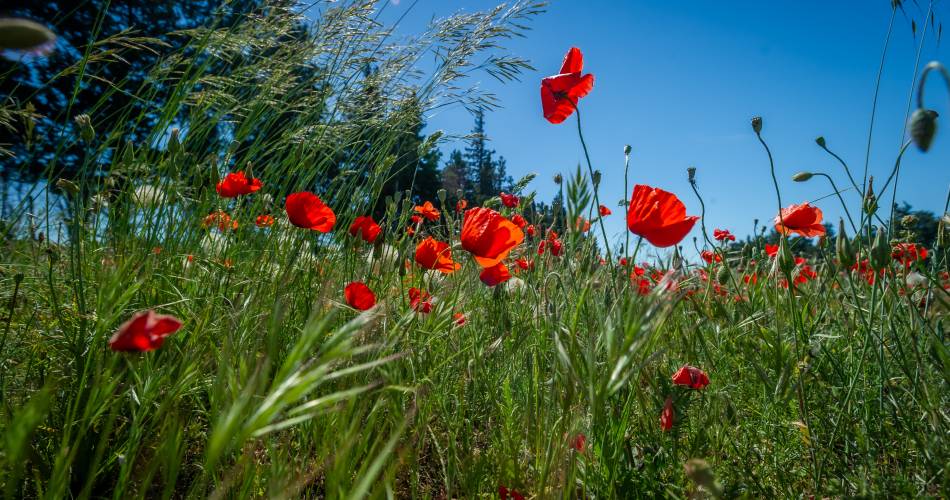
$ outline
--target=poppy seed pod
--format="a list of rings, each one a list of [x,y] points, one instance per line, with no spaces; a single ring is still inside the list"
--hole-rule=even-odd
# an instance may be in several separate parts
[[[849,239],[846,235],[843,219],[839,219],[839,229],[836,241],[836,255],[839,262],[843,267],[850,267],[854,265],[856,261],[854,250]]]
[[[816,144],[820,146],[821,148],[825,148],[826,146],[826,142],[824,136],[820,136],[815,139]]]
[[[632,149],[630,145],[625,145],[624,148],[624,154],[625,156],[629,156],[631,152]]]
[[[442,188],[437,191],[437,196],[440,202],[440,205],[444,207],[446,205],[447,191],[443,188]]]
[[[928,152],[937,128],[937,124],[936,120],[938,115],[935,111],[922,108],[918,108],[911,116],[910,121],[910,134],[913,141],[918,148],[923,152]]]
[[[753,131],[757,134],[761,133],[762,127],[762,118],[757,116],[751,119],[751,123]]]
[[[875,270],[880,270],[887,267],[891,259],[891,248],[887,241],[885,231],[879,227],[870,250],[870,263]]]
[[[804,182],[808,180],[813,177],[813,173],[803,171],[797,173],[792,176],[792,180],[796,182]]]

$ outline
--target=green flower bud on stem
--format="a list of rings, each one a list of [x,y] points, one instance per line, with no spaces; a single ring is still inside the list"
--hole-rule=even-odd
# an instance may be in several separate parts
[[[751,123],[753,129],[756,134],[760,134],[762,129],[762,118],[757,116],[752,118]]]
[[[806,171],[796,173],[792,176],[792,180],[796,182],[803,182],[807,181],[815,175]]]
[[[883,228],[878,228],[876,235],[870,250],[870,263],[875,270],[880,270],[885,268],[889,265],[891,258],[891,249],[889,243],[886,238],[886,233]]]
[[[921,108],[917,108],[911,116],[909,126],[911,138],[915,144],[923,153],[929,150],[937,128],[937,124],[936,120],[938,115],[935,111]]]
[[[849,239],[845,233],[845,229],[843,219],[839,219],[839,229],[836,241],[836,255],[840,265],[846,268],[849,268],[855,264],[856,260],[855,252]]]

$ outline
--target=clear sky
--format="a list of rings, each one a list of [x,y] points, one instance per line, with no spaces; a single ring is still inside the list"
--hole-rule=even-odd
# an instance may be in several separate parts
[[[502,84],[483,74],[476,83],[498,95],[504,107],[485,117],[492,147],[507,159],[510,174],[516,178],[533,171],[540,175],[529,187],[547,201],[554,195],[553,173],[571,171],[583,157],[573,117],[561,125],[551,125],[541,117],[539,79],[556,72],[567,49],[577,45],[585,55],[585,72],[595,73],[594,91],[580,102],[585,133],[595,168],[603,171],[602,197],[614,211],[607,229],[614,239],[626,230],[617,202],[629,193],[623,193],[623,145],[632,145],[631,183],[645,183],[675,192],[686,203],[689,214],[699,214],[699,205],[687,184],[686,167],[697,166],[699,186],[707,204],[707,226],[727,228],[740,235],[750,234],[753,220],[768,221],[778,213],[766,156],[750,128],[750,117],[763,116],[763,134],[774,154],[785,204],[814,200],[833,193],[823,178],[795,184],[789,177],[802,169],[831,173],[842,190],[849,184],[840,165],[815,145],[816,136],[825,136],[828,146],[848,161],[859,180],[863,171],[874,86],[891,12],[890,0],[702,1],[599,0],[555,1],[533,24],[527,38],[511,41],[511,52],[530,59],[538,71],[525,74],[520,82]],[[870,172],[880,183],[889,173],[900,146],[927,0],[905,1],[906,16],[898,13],[885,63],[870,159]],[[928,155],[913,149],[904,158],[897,199],[941,214],[950,182],[950,132],[943,129]],[[400,30],[412,32],[433,16],[489,8],[495,1],[418,0]],[[462,108],[442,110],[428,118],[429,128],[464,133],[472,127],[472,118]],[[936,76],[928,81],[928,106],[949,117],[947,92]],[[929,26],[921,54],[921,67],[929,61],[949,57]],[[836,223],[842,211],[836,198],[817,200],[827,220]],[[406,0],[387,7],[389,16],[403,13],[414,2]],[[937,23],[948,17],[950,5],[938,3],[935,8]],[[859,197],[852,191],[844,195],[854,208]],[[916,38],[911,29],[911,20],[918,22]]]

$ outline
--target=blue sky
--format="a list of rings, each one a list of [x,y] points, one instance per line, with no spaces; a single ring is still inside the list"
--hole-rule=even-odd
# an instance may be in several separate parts
[[[596,74],[594,91],[580,103],[585,133],[594,166],[605,174],[601,196],[616,212],[606,220],[612,238],[621,236],[626,227],[615,203],[630,193],[623,193],[623,145],[632,145],[631,184],[644,183],[670,190],[684,199],[689,214],[699,214],[699,205],[687,183],[686,167],[697,166],[699,186],[707,204],[707,226],[727,228],[740,235],[751,233],[753,219],[770,220],[777,210],[766,156],[748,124],[755,114],[764,117],[763,133],[774,154],[785,204],[814,200],[833,193],[823,178],[795,184],[789,176],[801,170],[829,172],[843,190],[848,183],[841,167],[813,143],[817,135],[825,136],[829,147],[847,161],[861,181],[874,86],[891,11],[889,0],[819,1],[574,1],[555,1],[533,23],[527,38],[511,41],[510,52],[529,59],[538,71],[525,73],[521,82],[501,84],[486,74],[472,81],[498,95],[504,107],[485,117],[492,147],[507,159],[509,171],[516,178],[533,171],[539,176],[530,186],[544,200],[554,196],[553,173],[571,171],[583,157],[573,117],[562,125],[551,125],[540,115],[539,82],[542,77],[556,73],[568,47],[579,46],[585,55],[585,71]],[[912,35],[911,18],[922,24],[928,1],[920,0],[920,8],[905,0],[907,15],[898,14],[886,59],[870,158],[870,172],[881,183],[890,171],[900,146],[922,26]],[[897,199],[940,214],[950,183],[950,132],[941,131],[928,155],[913,149],[904,157]],[[489,8],[493,1],[418,0],[400,30],[407,33],[418,30],[430,17]],[[444,109],[428,117],[429,129],[463,134],[472,127],[472,119],[463,108]],[[937,77],[929,81],[927,105],[949,116],[947,93]],[[929,30],[921,53],[921,64],[947,56]],[[828,220],[836,223],[843,211],[834,197],[817,201]],[[402,14],[412,0],[387,7],[386,17]],[[938,23],[949,12],[946,4],[935,7]],[[849,191],[845,198],[855,207],[859,196]]]

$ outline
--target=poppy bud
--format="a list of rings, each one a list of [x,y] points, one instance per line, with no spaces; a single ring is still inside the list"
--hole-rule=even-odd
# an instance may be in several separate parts
[[[445,207],[446,205],[447,191],[443,188],[442,188],[437,191],[437,196],[439,200],[442,207]]]
[[[804,182],[808,180],[813,177],[812,173],[803,171],[797,173],[792,176],[792,180],[796,182]]]
[[[891,258],[891,248],[887,241],[885,231],[879,227],[870,250],[870,263],[875,270],[880,270],[887,267]]]
[[[719,283],[727,283],[729,278],[730,272],[728,265],[721,265],[717,274],[717,279]]]
[[[873,187],[873,175],[868,178],[867,193],[863,202],[863,209],[868,215],[872,215],[876,212],[878,207]]]
[[[815,141],[820,147],[825,148],[826,146],[826,142],[824,136],[820,136],[815,139]]]
[[[178,128],[171,129],[167,147],[168,151],[173,155],[175,155],[179,153],[181,149],[181,145],[179,136],[180,132]]]
[[[625,145],[624,148],[624,154],[625,156],[629,156],[631,152],[632,149],[630,145]]]
[[[0,22],[0,50],[31,51],[42,51],[47,47],[51,48],[56,39],[55,34],[44,26],[31,20],[20,18],[2,18]]]
[[[851,267],[856,263],[855,253],[850,241],[846,235],[843,219],[839,219],[839,229],[836,241],[836,255],[839,262],[843,267]]]
[[[752,118],[751,123],[753,131],[757,134],[761,134],[760,133],[762,129],[762,118],[757,116]]]
[[[66,179],[60,179],[56,180],[55,186],[63,191],[67,192],[73,195],[77,194],[80,190],[78,186],[74,183]]]
[[[79,127],[80,135],[85,142],[91,142],[95,136],[95,132],[88,114],[81,114],[74,117],[75,124]]]
[[[687,170],[688,175],[688,179],[691,184],[695,183],[695,181],[696,167],[688,167]]]
[[[790,275],[796,265],[794,256],[787,244],[787,240],[783,238],[781,241],[777,261],[779,267],[786,275]]]
[[[938,115],[935,111],[922,108],[918,108],[911,116],[909,125],[911,138],[917,147],[923,152],[927,152],[929,149],[937,128],[937,124],[936,120]]]
[[[555,184],[559,185],[561,184],[563,179],[561,174],[560,173],[556,173],[558,174],[555,174],[553,179]]]
[[[595,170],[593,173],[592,178],[592,182],[594,187],[596,188],[599,186],[602,176],[601,172],[599,170]]]

